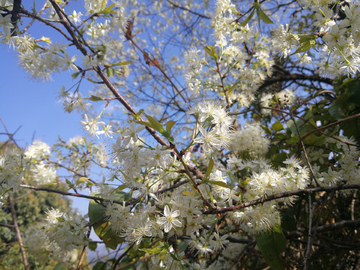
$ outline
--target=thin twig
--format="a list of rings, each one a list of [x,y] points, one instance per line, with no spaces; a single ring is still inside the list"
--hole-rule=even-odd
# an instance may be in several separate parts
[[[255,244],[256,242],[257,241],[252,241],[248,243],[242,250],[239,254],[238,257],[230,267],[229,270],[233,269],[236,265],[237,264],[239,263],[242,257],[248,248]]]
[[[171,5],[175,7],[186,11],[202,18],[208,19],[212,19],[211,18],[207,16],[196,12],[181,6],[174,3],[169,0],[167,0]]]
[[[311,245],[312,233],[311,228],[312,230],[312,207],[311,198],[311,194],[308,194],[309,213],[309,222],[308,237],[307,246],[304,260],[303,264],[304,268],[302,269],[307,270],[307,261],[309,257],[310,253]]]
[[[143,260],[147,260],[147,259],[155,256],[159,254],[153,254],[146,256],[142,257],[137,260],[131,262],[117,268],[115,269],[118,270],[123,269],[138,262]]]
[[[249,202],[245,202],[241,204],[235,206],[227,207],[222,208],[218,207],[215,209],[203,211],[203,214],[215,214],[224,213],[232,211],[238,210],[252,206],[265,203],[266,202],[282,198],[307,194],[310,194],[323,191],[328,192],[339,190],[345,190],[360,189],[360,184],[356,184],[346,185],[343,184],[341,185],[329,187],[319,187],[300,190],[297,190],[280,193],[266,196],[266,197],[255,200]]]
[[[23,242],[20,231],[17,221],[15,208],[14,205],[13,195],[10,193],[8,198],[13,222],[14,224],[15,229],[18,243],[19,243],[20,251],[23,259],[23,263],[26,270],[31,270],[30,265],[27,258]]]
[[[315,130],[310,131],[302,136],[301,139],[303,139],[311,135],[319,132],[330,128],[336,126],[337,126],[343,123],[357,118],[360,117],[360,113],[359,113],[337,121],[322,127],[320,127]]]
[[[318,187],[320,187],[319,183],[318,182],[316,177],[309,160],[304,144],[300,133],[297,125],[293,115],[292,111],[290,111],[290,115],[292,119],[298,135],[300,141],[299,141],[302,147],[304,154],[306,160],[312,175],[315,182]]]
[[[12,228],[16,228],[14,227],[16,226],[8,224],[0,223],[0,226]]]
[[[24,34],[32,25],[36,19],[36,18],[33,17],[31,21],[24,29],[19,32],[20,34]],[[37,12],[36,16],[39,16],[42,12],[47,6],[47,1],[45,1],[45,3],[41,9]]]
[[[121,260],[125,257],[130,250],[135,246],[136,242],[133,242],[127,250],[121,255],[119,257],[115,262],[113,266],[113,270],[115,270],[117,265],[119,264]]]

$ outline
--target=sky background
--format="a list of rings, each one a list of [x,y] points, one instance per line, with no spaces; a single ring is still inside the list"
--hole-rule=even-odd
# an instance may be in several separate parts
[[[14,137],[18,145],[25,148],[30,145],[33,140],[40,140],[46,143],[50,146],[57,142],[59,135],[65,141],[77,135],[87,135],[79,122],[83,117],[75,111],[71,113],[65,112],[58,96],[60,88],[63,86],[68,89],[77,82],[71,76],[72,73],[68,71],[54,74],[53,79],[47,82],[42,82],[32,79],[30,75],[21,69],[16,52],[1,43],[0,46],[0,116],[9,133],[13,133],[17,131]],[[34,38],[38,39],[43,36],[50,37],[52,41],[62,40],[52,29],[37,22],[28,30]],[[78,208],[82,215],[87,213],[88,201],[75,198],[74,206]],[[80,89],[83,94],[92,89],[92,84],[84,79]],[[0,142],[9,139],[6,135],[1,134],[7,132],[1,122],[0,125]],[[79,2],[74,2],[71,6],[78,10],[83,10]],[[45,1],[36,1],[36,10],[40,9]],[[29,1],[30,6],[24,7],[31,10],[33,1]],[[20,27],[21,30],[27,24],[28,19]]]

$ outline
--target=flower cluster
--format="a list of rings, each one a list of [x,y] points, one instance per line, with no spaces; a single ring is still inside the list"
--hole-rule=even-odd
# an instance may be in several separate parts
[[[67,214],[55,209],[51,209],[47,211],[47,216],[45,221],[29,228],[26,237],[26,242],[29,247],[30,253],[40,260],[45,260],[51,254],[56,259],[62,260],[68,258],[73,250],[88,244],[89,227],[86,227],[88,223],[84,217],[77,213],[71,214]]]

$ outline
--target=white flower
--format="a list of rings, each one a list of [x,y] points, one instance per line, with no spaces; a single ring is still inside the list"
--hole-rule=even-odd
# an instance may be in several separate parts
[[[57,209],[51,208],[53,209],[51,209],[47,211],[46,210],[47,218],[46,216],[46,221],[51,224],[55,224],[58,223],[58,218],[62,217],[63,215],[64,214]]]
[[[63,59],[61,59],[61,62],[65,65],[62,68],[63,72],[64,71],[70,68],[73,71],[78,71],[78,70],[77,66],[73,63],[76,61],[77,56],[75,54],[71,59],[68,53],[66,52]]]
[[[87,130],[90,135],[98,135],[99,133],[99,129],[98,125],[105,125],[105,123],[103,122],[99,122],[100,116],[98,116],[93,119],[86,114],[83,116],[85,117],[85,121],[80,121],[80,123],[84,125],[83,129]]]
[[[322,38],[324,42],[328,42],[328,44],[327,44],[330,49],[336,45],[337,43],[341,45],[344,45],[344,40],[343,36],[346,31],[346,28],[339,30],[339,28],[337,24],[335,24],[332,28],[332,30],[330,34],[327,34]]]
[[[181,227],[183,226],[180,220],[175,218],[178,217],[180,215],[180,211],[178,210],[173,211],[173,210],[170,211],[169,207],[166,205],[164,209],[164,217],[159,218],[157,222],[160,225],[164,227],[164,232],[167,233],[173,228],[175,229],[175,227]]]
[[[171,159],[170,153],[173,151],[168,149],[164,150],[161,150],[161,146],[158,144],[157,144],[154,151],[151,151],[150,157],[150,161],[148,165],[150,167],[157,166],[162,167],[166,167],[167,164]]]
[[[200,132],[202,133],[202,137],[196,138],[194,141],[194,143],[203,143],[203,148],[206,153],[211,152],[213,148],[217,149],[219,150],[221,146],[221,141],[217,135],[216,136],[216,131],[217,130],[213,129],[209,132],[206,131],[203,127],[199,127]]]
[[[50,148],[46,143],[39,141],[34,141],[30,147],[29,145],[27,152],[26,150],[25,155],[27,158],[40,159],[41,157],[45,157],[49,155],[50,153]]]
[[[140,125],[135,128],[135,123],[131,121],[130,126],[124,133],[123,136],[125,137],[123,141],[123,145],[126,146],[130,143],[131,139],[132,139],[135,144],[138,140],[138,138],[136,134],[142,131],[145,127]]]
[[[230,241],[225,239],[229,236],[226,234],[220,237],[219,234],[218,234],[214,232],[210,240],[210,244],[214,250],[220,250],[224,248],[228,245],[229,242]]]

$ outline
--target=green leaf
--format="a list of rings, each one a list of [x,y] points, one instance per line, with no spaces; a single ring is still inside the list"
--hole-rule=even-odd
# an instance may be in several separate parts
[[[132,63],[131,61],[121,61],[113,64],[107,65],[111,67],[116,66],[125,66]]]
[[[281,227],[285,230],[290,231],[294,231],[297,229],[296,226],[296,221],[294,216],[294,212],[293,208],[285,208],[281,210]]]
[[[273,130],[276,131],[284,130],[284,127],[282,123],[281,122],[277,122],[273,124],[272,127]]]
[[[150,123],[143,121],[136,121],[136,123],[147,126],[151,128],[153,128],[153,127]]]
[[[216,51],[215,46],[206,45],[204,48],[205,52],[209,54],[211,56],[216,59],[218,58]]]
[[[119,192],[127,187],[127,185],[125,184],[121,184],[123,185],[119,185],[115,190],[115,192]]]
[[[310,41],[306,41],[302,43],[301,43],[297,50],[292,54],[290,55],[293,55],[297,53],[307,52],[312,46]]]
[[[296,135],[294,135],[294,136],[290,138],[287,142],[288,144],[293,145],[297,145],[299,142],[299,137]]]
[[[265,260],[270,267],[274,270],[281,270],[285,269],[279,256],[283,250],[286,244],[286,240],[281,230],[280,225],[277,225],[273,231],[265,233],[259,234],[256,237],[257,245]]]
[[[165,130],[160,123],[150,116],[144,113],[145,116],[148,120],[152,126],[153,128],[154,129],[160,132],[161,133],[165,133]]]
[[[87,80],[93,83],[97,84],[99,82],[94,80],[93,80],[89,78],[86,78]]]
[[[172,144],[174,145],[175,144],[174,139],[172,136],[165,136],[168,141]]]
[[[286,135],[285,134],[280,132],[276,132],[274,135],[273,139],[276,140],[281,140],[286,138]]]
[[[95,232],[104,243],[107,248],[116,249],[117,245],[118,244],[124,242],[124,238],[121,238],[116,235],[110,228],[110,223],[108,220],[104,219],[99,222],[98,222],[92,226]],[[101,205],[91,200],[89,204],[89,209],[88,213],[90,222],[93,223],[99,220],[104,217],[105,213],[105,208]]]
[[[354,94],[353,95],[351,101],[358,107],[360,107],[360,81],[358,80],[350,87],[349,88],[349,92]]]
[[[76,79],[78,76],[82,71],[80,71],[75,73],[74,73],[71,75],[73,79]]]
[[[170,132],[172,128],[175,124],[177,121],[173,121],[171,120],[167,122],[166,127],[166,131]]]
[[[65,181],[69,188],[73,188],[74,185],[67,179],[65,179]]]
[[[295,38],[295,35],[293,35],[296,40],[296,37],[298,37],[301,44],[302,43],[308,41],[314,40],[315,41],[317,37],[313,34],[297,34]]]
[[[89,100],[94,101],[102,101],[105,99],[103,98],[91,95],[91,98],[90,96]]]
[[[341,119],[347,116],[346,112],[346,108],[350,101],[349,99],[353,97],[354,93],[355,92],[347,92],[332,102],[329,107],[329,114],[337,120]]]
[[[247,17],[245,21],[241,23],[242,28],[243,27],[251,20],[255,13],[255,9],[254,8],[248,17]]]
[[[164,247],[156,247],[152,248],[139,248],[138,250],[146,252],[152,254],[156,254],[161,252],[164,248],[167,249]]]
[[[109,78],[110,78],[114,75],[115,71],[115,69],[110,67],[106,69],[106,73]]]
[[[257,14],[261,19],[264,23],[269,24],[273,24],[273,21],[265,14],[261,8],[260,7],[257,11]]]
[[[209,163],[206,173],[206,178],[210,176],[211,173],[214,166],[214,162],[212,158],[211,158],[209,162]]]
[[[105,8],[107,4],[107,0],[103,0],[101,3],[101,9],[100,7],[101,10],[105,9]]]
[[[111,10],[114,6],[115,4],[114,3],[110,5],[104,9],[99,12],[101,14],[116,14],[116,11],[115,10]]]
[[[264,125],[261,125],[261,127],[267,135],[271,135],[272,133],[270,128]]]
[[[107,268],[107,264],[105,262],[99,261],[94,265],[95,266],[91,269],[94,270],[106,270]]]
[[[76,182],[76,184],[80,184],[84,182],[88,181],[89,178],[85,177],[80,177]]]
[[[54,268],[52,269],[55,270],[66,270],[67,268],[67,264],[66,264],[63,262],[58,262]]]
[[[283,165],[283,161],[285,161],[286,160],[288,155],[286,153],[282,152],[283,153],[277,153],[273,159],[271,159],[272,164],[276,167],[281,166]]]
[[[48,44],[51,44],[52,43],[50,39],[51,38],[43,37],[45,36],[41,37],[41,39],[40,40]]]
[[[95,242],[90,242],[88,246],[90,250],[95,251],[97,247],[97,243]]]
[[[225,188],[229,188],[230,190],[230,188],[225,182],[219,181],[208,181],[208,183],[215,185],[217,185]]]

